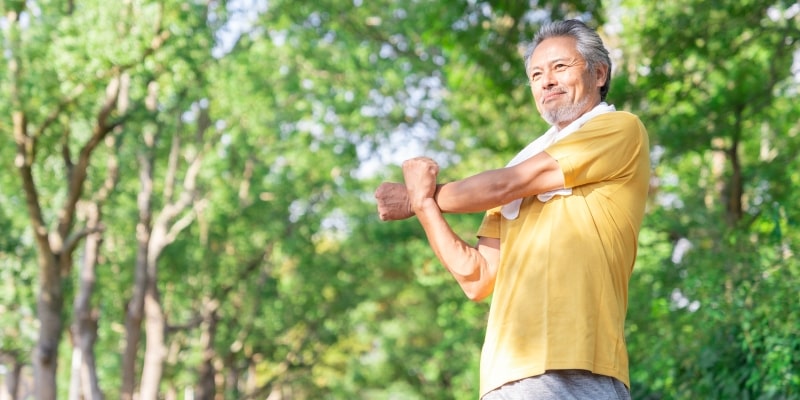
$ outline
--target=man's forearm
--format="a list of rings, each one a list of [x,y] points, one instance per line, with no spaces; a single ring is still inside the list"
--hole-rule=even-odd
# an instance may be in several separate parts
[[[451,213],[461,213],[482,212],[524,197],[542,193],[564,187],[564,176],[558,162],[546,153],[540,153],[523,162],[512,167],[490,170],[454,182],[437,185],[435,200],[442,212]]]
[[[506,203],[515,198],[510,198],[507,186],[499,170],[489,170],[462,180],[437,185],[434,197],[441,211],[445,213],[463,213],[482,212]]]
[[[483,299],[491,292],[494,279],[493,275],[489,272],[489,266],[487,261],[476,248],[468,244],[454,233],[435,203],[431,201],[422,206],[415,208],[415,212],[425,232],[431,247],[439,260],[457,281],[468,298],[477,301]]]

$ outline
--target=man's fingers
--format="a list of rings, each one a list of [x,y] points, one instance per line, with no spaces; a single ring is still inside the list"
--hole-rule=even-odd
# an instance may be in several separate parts
[[[402,163],[402,168],[404,171],[416,168],[422,169],[426,169],[430,172],[432,172],[437,175],[439,171],[439,166],[433,159],[426,157],[418,157],[406,160]]]
[[[376,189],[374,194],[377,204],[377,210],[379,218],[383,221],[391,221],[405,219],[413,216],[413,211],[410,207],[407,189],[404,183],[390,182],[383,182]]]

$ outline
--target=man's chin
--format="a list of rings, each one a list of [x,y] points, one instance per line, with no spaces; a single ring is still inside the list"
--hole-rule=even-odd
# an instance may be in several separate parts
[[[557,106],[552,104],[547,107],[541,107],[545,110],[541,114],[544,120],[551,125],[557,126],[564,125],[572,122],[578,118],[584,113],[585,103],[581,103],[564,106]]]
[[[547,111],[542,113],[541,114],[542,118],[549,124],[551,125],[555,125],[559,122],[559,113],[556,111]]]

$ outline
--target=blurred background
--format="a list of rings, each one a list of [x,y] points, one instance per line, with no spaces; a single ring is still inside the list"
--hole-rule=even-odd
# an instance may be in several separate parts
[[[653,177],[636,266],[630,285],[627,331],[634,399],[787,399],[800,397],[800,228],[800,3],[786,0],[566,1],[535,0],[445,1],[407,0],[140,0],[100,1],[6,0],[2,2],[0,86],[0,399],[472,399],[478,396],[478,363],[489,302],[470,303],[430,250],[417,221],[380,222],[372,195],[381,180],[401,180],[400,162],[422,154],[439,161],[443,182],[499,167],[547,128],[536,112],[519,52],[544,21],[575,17],[598,29],[612,53],[614,75],[608,102],[640,116],[651,136]],[[481,214],[447,216],[461,237],[474,238]]]

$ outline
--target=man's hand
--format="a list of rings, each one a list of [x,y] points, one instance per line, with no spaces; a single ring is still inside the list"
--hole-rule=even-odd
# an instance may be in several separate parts
[[[379,218],[384,221],[400,220],[409,218],[415,214],[409,201],[407,189],[405,185],[401,183],[383,182],[376,190],[374,195],[377,201],[377,206]]]
[[[422,208],[424,202],[434,198],[436,190],[436,181],[439,170],[438,164],[432,159],[425,157],[418,157],[404,161],[402,166],[405,184],[412,210],[416,210]]]

